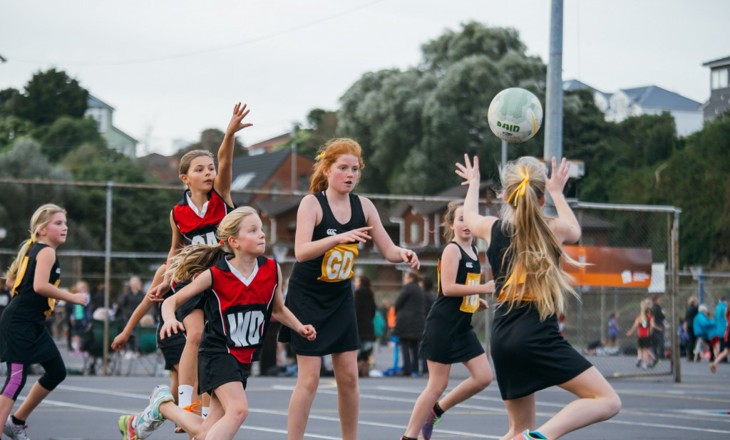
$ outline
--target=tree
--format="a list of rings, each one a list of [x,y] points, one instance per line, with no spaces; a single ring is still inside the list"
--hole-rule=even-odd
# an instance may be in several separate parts
[[[42,146],[42,150],[52,162],[57,162],[70,151],[83,144],[88,143],[100,147],[106,146],[106,142],[100,134],[96,123],[93,119],[89,118],[80,119],[67,116],[62,116],[57,119],[49,126],[43,126],[36,128],[33,132],[33,137],[39,140]]]
[[[420,66],[403,71],[395,69],[366,74],[342,96],[339,114],[338,135],[356,138],[363,146],[367,168],[363,175],[362,185],[366,191],[376,192],[432,194],[458,183],[453,171],[454,162],[461,159],[464,153],[480,154],[487,169],[482,171],[486,177],[495,176],[500,154],[499,140],[489,132],[486,117],[487,108],[492,97],[504,88],[512,86],[526,87],[542,97],[544,86],[545,66],[538,58],[525,55],[525,47],[514,29],[490,28],[473,22],[465,24],[459,32],[450,31],[423,46],[423,60]],[[541,146],[539,137],[511,150],[515,153],[536,152]]]
[[[298,153],[314,158],[319,150],[326,142],[335,137],[338,123],[338,119],[337,112],[317,108],[310,111],[307,117],[307,127],[301,127],[298,125],[294,127],[294,136],[289,142],[285,144],[284,148],[290,148],[292,143],[296,144],[296,149]]]
[[[216,157],[219,148],[225,136],[225,132],[218,129],[210,128],[211,129],[206,129],[201,132],[200,139],[195,143],[191,144],[178,152],[177,154],[181,156],[190,151],[201,149],[209,151]],[[246,151],[236,138],[234,148],[234,156],[241,155],[247,155]]]
[[[37,72],[25,86],[23,94],[10,101],[11,105],[10,112],[14,115],[27,120],[36,125],[49,125],[62,116],[69,116],[73,118],[82,118],[87,108],[88,91],[80,86],[77,80],[69,77],[65,72],[53,69],[43,72]]]

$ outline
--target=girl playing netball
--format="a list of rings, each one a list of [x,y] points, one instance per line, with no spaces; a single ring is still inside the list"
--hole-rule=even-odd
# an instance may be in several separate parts
[[[28,439],[25,422],[38,404],[66,378],[66,369],[63,359],[44,323],[47,317],[53,312],[56,300],[61,300],[74,304],[87,305],[88,298],[85,293],[73,294],[58,288],[60,281],[60,268],[55,249],[66,241],[68,228],[65,209],[53,204],[45,204],[36,210],[30,221],[30,239],[23,243],[17,256],[7,272],[7,283],[11,287],[12,299],[0,318],[0,360],[7,363],[7,377],[0,395],[0,420],[5,421],[3,433],[11,439]],[[13,406],[24,386],[31,367],[35,363],[41,364],[45,371],[31,389],[24,401],[12,416],[8,417]]]
[[[170,215],[172,238],[167,264],[171,263],[172,258],[184,247],[193,244],[205,244],[212,245],[218,242],[215,231],[223,217],[234,208],[230,192],[232,177],[232,162],[235,145],[235,133],[253,124],[242,122],[249,112],[245,104],[238,103],[234,106],[232,115],[217,155],[218,163],[217,171],[211,152],[204,150],[194,150],[187,153],[180,159],[179,170],[180,178],[187,187],[182,198],[173,208]],[[178,405],[191,411],[199,411],[198,402],[193,403],[194,387],[197,369],[197,356],[204,324],[202,308],[199,304],[200,296],[193,298],[178,309],[178,318],[184,323],[186,340],[179,367]],[[161,283],[151,289],[151,296],[160,301],[170,290],[170,281],[166,279]],[[207,402],[203,401],[202,415],[207,413]],[[182,285],[174,286],[177,291],[189,280],[181,280]]]
[[[421,348],[421,355],[427,359],[429,376],[427,386],[415,403],[403,440],[416,440],[420,429],[425,440],[430,440],[434,425],[438,422],[445,411],[481,391],[491,383],[493,376],[486,354],[471,325],[472,314],[487,307],[487,302],[478,295],[494,293],[494,282],[481,283],[481,267],[471,231],[464,225],[463,202],[450,202],[443,222],[444,234],[448,243],[443,250],[439,264],[439,277],[438,296],[427,317]],[[451,364],[462,362],[470,373],[470,377],[464,380],[439,401],[448,384]]]
[[[338,409],[343,440],[353,440],[357,438],[359,399],[357,356],[359,344],[351,281],[354,274],[353,265],[359,253],[359,244],[372,239],[384,257],[391,262],[405,262],[415,269],[419,267],[418,258],[413,251],[396,246],[386,233],[376,209],[370,200],[353,193],[364,165],[360,145],[352,139],[333,139],[326,144],[317,156],[310,187],[311,194],[304,197],[298,209],[295,239],[295,251],[296,261],[290,278],[286,304],[301,321],[313,323],[318,333],[317,341],[310,341],[283,328],[279,335],[280,342],[289,342],[297,356],[298,378],[289,403],[288,439],[303,439],[310,410],[319,382],[322,356],[331,354],[337,385]]]
[[[203,419],[176,406],[167,386],[158,386],[153,393],[150,404],[141,414],[123,417],[119,424],[125,439],[146,438],[166,419],[172,420],[197,440],[209,439],[225,440],[234,438],[248,414],[248,405],[245,390],[254,352],[261,347],[266,329],[271,316],[295,331],[303,339],[313,341],[317,335],[312,325],[303,325],[284,305],[281,289],[281,272],[275,260],[263,256],[266,244],[261,220],[253,208],[241,207],[233,211],[224,218],[218,229],[221,244],[189,246],[175,258],[171,271],[173,280],[195,279],[163,303],[161,337],[166,338],[184,330],[183,324],[175,318],[175,309],[202,293],[207,321],[199,352],[198,381],[200,391],[211,394],[211,405],[208,417]]]
[[[505,200],[500,217],[482,216],[478,213],[478,193],[480,178],[478,157],[473,164],[465,154],[465,164],[457,164],[456,173],[465,180],[468,190],[464,206],[464,223],[474,234],[483,238],[489,243],[487,256],[494,275],[498,303],[492,327],[491,352],[501,395],[509,414],[509,431],[502,439],[556,439],[579,428],[613,417],[619,411],[621,404],[619,397],[598,370],[569,345],[559,333],[557,316],[564,311],[566,293],[576,294],[567,275],[558,264],[562,254],[561,243],[578,241],[582,229],[562,193],[568,178],[568,163],[564,158],[559,165],[552,159],[552,174],[547,178],[544,165],[535,158],[524,157],[500,170]],[[556,385],[579,397],[536,429],[535,392]],[[557,218],[547,218],[541,210],[547,194],[553,199],[557,213]]]

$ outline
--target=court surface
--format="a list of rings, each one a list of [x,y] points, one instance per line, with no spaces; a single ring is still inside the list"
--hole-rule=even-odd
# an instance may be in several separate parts
[[[707,362],[697,364],[683,362],[683,383],[675,384],[670,376],[638,379],[634,378],[612,379],[611,383],[622,398],[623,408],[619,415],[613,419],[563,437],[567,439],[728,439],[730,433],[730,364],[721,364],[717,374],[710,375]],[[75,440],[80,439],[109,440],[122,438],[117,429],[117,420],[120,415],[139,411],[145,406],[154,385],[166,382],[167,378],[136,376],[127,377],[71,376],[38,408],[29,421],[29,433],[32,439]],[[426,384],[426,378],[385,377],[361,379],[359,439],[398,439],[403,432],[415,399]],[[295,378],[251,377],[247,392],[251,412],[236,439],[274,440],[286,439],[287,406]],[[507,419],[495,382],[488,389],[446,413],[442,421],[436,428],[433,439],[498,439],[507,429]],[[340,439],[334,378],[323,377],[312,410],[305,439]],[[572,395],[556,388],[539,392],[537,398],[538,422],[548,417],[572,399]],[[168,421],[151,438],[184,440],[185,434],[173,434],[173,426]],[[456,366],[452,373],[451,387],[464,377],[465,369]],[[33,376],[27,381],[29,385],[37,378]]]

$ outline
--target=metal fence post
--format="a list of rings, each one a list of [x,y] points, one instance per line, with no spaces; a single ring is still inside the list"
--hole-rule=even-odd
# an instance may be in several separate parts
[[[108,312],[110,309],[110,287],[112,232],[112,203],[114,182],[108,181],[106,187],[106,214],[105,237],[104,274],[104,307]],[[104,375],[109,375],[109,314],[107,312],[104,321],[103,344],[103,369]]]

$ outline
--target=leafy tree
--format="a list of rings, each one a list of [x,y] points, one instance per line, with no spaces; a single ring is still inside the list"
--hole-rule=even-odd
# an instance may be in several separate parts
[[[216,156],[219,148],[225,136],[225,132],[218,129],[210,128],[211,129],[206,129],[201,132],[200,139],[195,143],[191,144],[178,152],[178,156],[181,156],[190,151],[200,149],[211,151]],[[234,156],[241,155],[246,155],[247,153],[240,142],[236,138],[234,149]]]
[[[101,147],[106,145],[106,142],[100,134],[96,123],[93,119],[89,118],[80,119],[67,116],[62,116],[57,119],[49,126],[43,126],[36,128],[33,132],[33,137],[39,140],[42,145],[42,150],[52,162],[57,162],[70,151],[79,146],[85,143],[89,143]]]
[[[296,145],[297,153],[311,157],[315,157],[318,151],[326,142],[335,137],[338,124],[338,119],[337,112],[317,108],[310,111],[307,117],[307,127],[294,126],[294,138],[283,147],[290,148],[292,142]]]
[[[5,116],[0,116],[0,151],[7,147],[17,139],[30,134],[32,130],[32,124],[28,121],[13,115],[9,115]]]
[[[527,88],[541,96],[544,86],[545,66],[539,59],[525,55],[525,47],[514,29],[488,28],[478,23],[464,24],[459,32],[450,31],[423,46],[423,60],[420,66],[403,71],[393,69],[366,74],[343,95],[339,115],[338,134],[355,138],[363,145],[367,168],[363,175],[362,185],[366,191],[400,193],[435,193],[457,183],[452,164],[466,152],[481,154],[487,169],[483,171],[486,177],[495,176],[501,153],[500,141],[489,132],[486,115],[490,99],[505,87],[518,86]],[[517,147],[510,147],[514,154],[537,151],[541,143],[539,138]]]
[[[73,118],[82,118],[87,108],[88,91],[80,86],[78,81],[68,76],[65,72],[51,69],[47,71],[35,73],[32,78],[26,85],[23,94],[9,101],[11,104],[10,113],[14,115],[27,120],[36,125],[47,125],[52,123],[61,116],[69,116]]]

